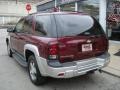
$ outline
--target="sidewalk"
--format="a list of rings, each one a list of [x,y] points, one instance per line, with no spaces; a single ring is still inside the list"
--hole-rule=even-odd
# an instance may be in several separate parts
[[[112,41],[110,41],[110,42],[109,46],[110,44],[109,51],[110,55],[111,53],[111,60],[110,64],[106,67],[102,69],[104,72],[111,74],[115,76],[120,77],[120,42]]]

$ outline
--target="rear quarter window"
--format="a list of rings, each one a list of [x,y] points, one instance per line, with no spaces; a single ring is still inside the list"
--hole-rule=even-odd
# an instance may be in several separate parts
[[[56,27],[54,23],[53,17],[49,15],[38,15],[37,17],[36,15],[35,22],[36,20],[35,25],[35,34],[42,37],[56,37],[56,28],[55,30]]]

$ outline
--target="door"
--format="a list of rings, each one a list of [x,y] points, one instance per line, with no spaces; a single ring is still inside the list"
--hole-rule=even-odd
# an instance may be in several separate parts
[[[23,30],[19,33],[18,38],[19,36],[18,45],[19,43],[17,51],[22,55],[24,55],[24,45],[29,43],[32,42],[30,38],[32,34],[32,16],[29,16],[24,19]]]
[[[11,45],[12,49],[16,51],[18,50],[18,48],[19,42],[18,44],[20,32],[24,29],[23,28],[24,19],[21,19],[17,24],[15,28],[14,29],[14,33],[11,33],[11,39],[10,37]]]

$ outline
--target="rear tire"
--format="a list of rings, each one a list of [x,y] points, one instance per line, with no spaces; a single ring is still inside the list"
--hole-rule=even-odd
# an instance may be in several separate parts
[[[7,46],[7,50],[9,57],[12,57],[12,51],[8,42]]]
[[[36,86],[44,84],[46,80],[46,78],[41,75],[39,69],[34,55],[30,55],[28,58],[28,71],[30,79],[31,80],[33,84],[38,85]]]

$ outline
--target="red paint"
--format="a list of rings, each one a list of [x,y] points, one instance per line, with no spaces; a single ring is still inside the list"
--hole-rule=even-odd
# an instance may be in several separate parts
[[[32,44],[38,47],[40,56],[47,59],[51,59],[47,57],[49,57],[49,55],[56,55],[59,57],[57,58],[61,63],[74,61],[86,59],[101,55],[102,54],[106,52],[107,50],[108,52],[108,41],[105,35],[101,35],[97,37],[95,36],[79,36],[69,37],[53,38],[44,37],[36,36],[34,33],[34,29],[32,34],[15,33],[11,33],[11,36],[13,36],[11,40],[12,40],[11,43],[12,43],[12,47],[18,51],[19,53],[24,54],[24,45],[27,44]],[[83,44],[92,44],[92,51],[84,52],[83,52],[81,47],[82,47]],[[35,29],[35,24],[33,25],[34,27]],[[33,21],[34,23],[34,19],[33,17]],[[14,40],[13,38],[14,36]],[[89,41],[91,42],[88,42]],[[61,74],[60,75],[61,77]]]
[[[67,37],[59,38],[58,41],[60,46],[59,48],[60,62],[68,62],[72,61],[81,60],[89,58],[102,54],[107,51],[108,47],[107,49],[108,45],[106,44],[108,43],[106,39],[106,37],[102,36],[95,38],[97,37],[84,36],[81,36],[77,37]],[[82,50],[82,45],[85,44],[90,44],[86,42],[88,41],[86,40],[90,40],[93,42],[89,43],[93,45],[92,49],[93,47],[93,50],[92,51],[84,52]]]

